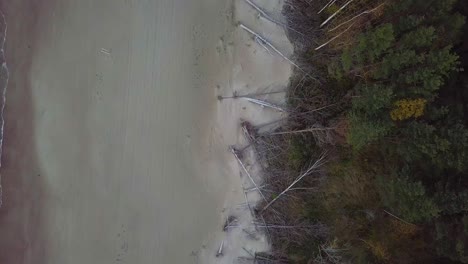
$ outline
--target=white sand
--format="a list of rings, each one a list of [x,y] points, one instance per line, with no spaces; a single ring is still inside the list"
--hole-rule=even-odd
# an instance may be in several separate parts
[[[238,209],[237,205],[244,202],[242,186],[252,187],[244,175],[241,179],[238,165],[227,146],[245,144],[239,125],[241,117],[258,125],[280,117],[280,113],[253,105],[243,100],[216,100],[216,96],[281,90],[285,89],[291,70],[290,64],[277,56],[271,55],[253,41],[250,34],[232,25],[240,21],[265,36],[287,55],[291,54],[292,49],[281,28],[257,16],[257,12],[241,0],[199,0],[195,1],[181,0],[62,0],[47,7],[39,17],[40,32],[34,46],[30,77],[33,99],[35,141],[41,178],[46,183],[42,214],[45,220],[43,245],[31,246],[25,263],[34,263],[35,256],[46,255],[47,263],[182,263],[233,263],[238,256],[243,254],[242,245],[253,252],[269,249],[264,235],[258,233],[258,241],[248,240],[239,227],[228,233],[220,231],[227,215],[236,214],[246,229],[251,227],[247,208]],[[256,0],[258,4],[277,17],[281,10],[281,0]],[[225,241],[224,257],[214,257],[221,241]],[[282,95],[262,98],[282,104]],[[260,197],[253,192],[248,198],[253,205]],[[261,182],[260,176],[252,165],[255,180]]]
[[[247,144],[240,127],[240,120],[247,120],[255,125],[265,124],[284,117],[282,113],[268,108],[262,108],[243,99],[225,99],[217,104],[217,114],[210,138],[216,138],[216,146],[221,147],[220,155],[227,166],[225,168],[226,174],[230,175],[229,182],[230,191],[226,192],[223,209],[218,225],[222,226],[224,222],[230,215],[235,216],[240,220],[236,223],[241,227],[234,228],[227,232],[223,232],[219,229],[210,237],[207,248],[201,251],[205,263],[236,263],[238,256],[250,256],[244,249],[252,253],[265,251],[269,249],[265,233],[257,232],[257,240],[249,238],[242,228],[250,232],[256,232],[252,225],[252,217],[247,207],[239,207],[245,200],[244,192],[242,186],[246,188],[254,187],[249,178],[242,172],[238,163],[232,154],[227,150],[227,146],[232,145],[242,147]],[[253,40],[252,36],[237,26],[233,31],[231,37],[227,42],[232,41],[233,45],[228,45],[227,49],[231,66],[227,70],[230,76],[222,85],[218,94],[231,97],[235,91],[239,95],[262,93],[274,91],[285,91],[291,72],[291,65],[271,50],[271,54]],[[235,5],[235,23],[240,22],[247,26],[267,39],[284,54],[288,56],[292,55],[292,47],[287,38],[283,29],[267,20],[258,16],[258,12],[242,0],[236,0]],[[278,20],[281,19],[282,0],[257,0],[253,1]],[[247,157],[248,168],[256,183],[261,183],[261,173],[255,165],[251,152],[244,152]],[[257,98],[280,105],[284,105],[284,94],[272,94],[263,96]],[[247,197],[253,207],[261,198],[258,192],[250,192]],[[224,240],[223,257],[217,259],[213,253],[217,251]]]

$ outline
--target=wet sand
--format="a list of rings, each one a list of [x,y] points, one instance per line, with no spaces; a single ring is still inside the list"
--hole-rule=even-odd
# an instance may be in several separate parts
[[[0,210],[0,263],[45,263],[44,234],[43,223],[41,217],[41,211],[43,204],[44,184],[40,175],[41,171],[37,162],[37,153],[34,139],[35,125],[33,111],[33,99],[31,93],[30,80],[29,75],[35,42],[35,35],[38,16],[44,6],[37,1],[1,1],[0,6],[8,20],[21,21],[21,23],[12,23],[8,25],[6,49],[6,57],[10,74],[8,86],[10,90],[5,109],[5,125],[1,173],[2,195],[2,206]],[[17,15],[18,20],[12,18],[13,14]]]

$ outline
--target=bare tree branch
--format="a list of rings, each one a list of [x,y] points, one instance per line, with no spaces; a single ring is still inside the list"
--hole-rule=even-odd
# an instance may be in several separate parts
[[[278,135],[291,134],[295,134],[311,132],[321,131],[334,130],[337,128],[333,127],[327,127],[323,128],[315,127],[316,128],[311,128],[300,130],[291,131],[287,131],[271,133],[268,135]]]
[[[299,182],[306,176],[307,176],[315,170],[320,167],[324,164],[325,154],[322,154],[319,159],[318,159],[304,172],[300,175],[284,190],[266,205],[262,210],[263,211],[264,211],[269,207],[283,195],[287,192]]]
[[[257,99],[252,98],[248,97],[242,97],[246,100],[252,103],[259,105],[263,107],[266,107],[270,108],[283,112],[287,112],[286,109],[285,109],[281,107],[268,102]]]
[[[316,14],[319,14],[323,11],[328,7],[332,5],[337,1],[335,0],[331,0]]]
[[[384,212],[398,220],[410,225],[415,226],[416,226],[415,224],[408,222],[397,216],[391,213],[386,210],[383,210]]]
[[[334,37],[332,38],[328,41],[316,48],[314,49],[317,50],[318,50],[322,48],[327,45],[333,41],[338,38],[350,29],[355,23],[355,22],[353,23],[347,28],[343,31]]]
[[[320,28],[324,26],[325,25],[341,11],[352,2],[355,0],[350,0],[347,2],[340,8],[336,11],[329,17],[320,25]]]
[[[372,9],[368,10],[365,11],[357,15],[346,21],[341,23],[335,27],[329,30],[329,32],[331,32],[350,22],[351,22],[363,15],[368,14],[369,14],[375,11],[385,4],[385,3],[386,2],[382,3],[376,7]]]

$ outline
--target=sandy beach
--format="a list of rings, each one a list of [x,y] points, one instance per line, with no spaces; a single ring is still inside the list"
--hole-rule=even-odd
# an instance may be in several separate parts
[[[10,74],[5,113],[6,121],[1,171],[3,196],[3,205],[0,211],[0,263],[233,263],[246,245],[253,251],[268,250],[268,243],[264,234],[259,233],[256,241],[247,240],[240,229],[222,233],[223,221],[230,215],[235,215],[246,225],[251,221],[248,210],[236,206],[245,201],[242,187],[250,187],[229,149],[230,145],[246,145],[239,126],[241,117],[258,125],[280,118],[283,114],[240,100],[217,100],[217,96],[284,90],[292,68],[287,61],[263,49],[251,36],[236,25],[241,22],[259,32],[287,55],[293,52],[282,28],[258,16],[258,12],[241,0],[232,1],[198,0],[156,0],[48,1],[20,0],[1,4],[8,26],[6,57]],[[255,1],[276,17],[280,17],[281,1],[260,1]],[[224,256],[216,259],[216,250],[224,240],[225,245]],[[279,95],[260,98],[281,104],[283,96]],[[260,197],[254,193],[248,197],[254,204]],[[261,181],[261,174],[254,173],[255,180]],[[248,167],[255,172],[255,163]]]

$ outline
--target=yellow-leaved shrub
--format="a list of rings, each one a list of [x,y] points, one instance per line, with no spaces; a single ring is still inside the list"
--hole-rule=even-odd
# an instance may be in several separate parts
[[[394,103],[395,108],[390,112],[391,119],[395,121],[401,121],[406,120],[410,118],[417,118],[423,115],[427,102],[427,100],[422,98],[417,98],[419,99],[403,99],[399,100]]]

